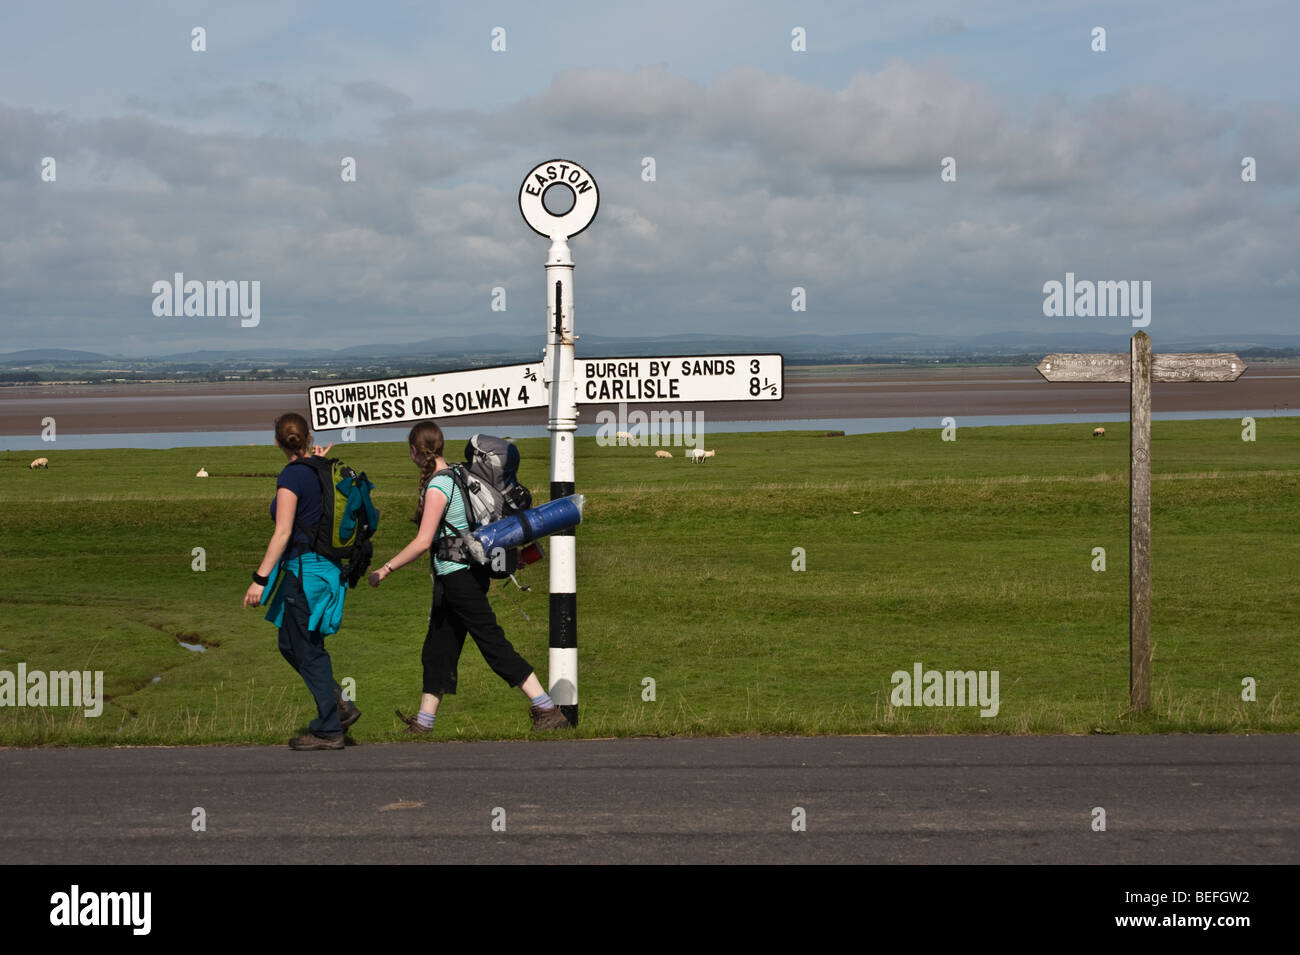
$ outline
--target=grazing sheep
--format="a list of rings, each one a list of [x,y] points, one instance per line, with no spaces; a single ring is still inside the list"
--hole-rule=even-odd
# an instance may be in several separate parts
[[[1094,429],[1093,434],[1094,437],[1104,437],[1107,430],[1103,427],[1098,427]]]
[[[717,449],[707,450],[696,448],[687,451],[686,456],[690,458],[696,463],[701,463],[707,458],[714,457]]]
[[[199,471],[194,475],[198,478],[205,478],[209,476],[209,475],[205,468],[201,467]]]
[[[39,468],[44,469],[48,469],[49,463],[48,458],[41,457],[32,461],[28,469],[35,469]]]
[[[615,436],[617,442],[625,442],[632,441],[633,437],[629,432],[623,431],[618,431]]]
[[[656,458],[670,459],[674,456],[669,452],[661,449],[656,451],[655,454]]]

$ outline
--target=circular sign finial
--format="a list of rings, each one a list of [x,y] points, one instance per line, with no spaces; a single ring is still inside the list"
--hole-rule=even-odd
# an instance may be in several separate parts
[[[554,159],[539,164],[526,175],[521,186],[519,197],[520,209],[528,225],[537,233],[548,238],[569,238],[582,232],[594,220],[599,204],[598,189],[594,178],[581,166],[568,160]],[[566,211],[558,213],[551,210],[567,207]]]

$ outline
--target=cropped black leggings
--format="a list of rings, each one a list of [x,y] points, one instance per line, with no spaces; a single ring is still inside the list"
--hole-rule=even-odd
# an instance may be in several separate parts
[[[534,668],[515,650],[497,621],[487,598],[490,578],[486,567],[472,566],[449,574],[435,576],[429,628],[422,650],[423,676],[423,692],[439,696],[456,693],[458,675],[457,668],[466,633],[471,635],[490,668],[511,687],[522,685]]]

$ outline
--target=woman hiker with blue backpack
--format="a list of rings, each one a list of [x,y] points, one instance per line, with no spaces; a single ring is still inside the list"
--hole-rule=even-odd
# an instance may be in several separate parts
[[[321,481],[310,459],[314,456],[324,459],[330,448],[312,447],[307,422],[300,414],[290,413],[280,416],[275,423],[276,442],[289,461],[277,478],[277,491],[269,512],[276,525],[264,556],[243,599],[244,609],[268,602],[266,618],[279,628],[279,651],[302,678],[316,701],[318,716],[311,721],[309,734],[288,741],[294,750],[344,749],[344,732],[362,715],[357,707],[343,698],[341,688],[334,678],[330,656],[324,647],[324,637],[339,630],[347,584],[338,561],[312,550],[312,539],[307,530],[315,528],[322,515],[323,499]]]
[[[487,598],[491,578],[487,567],[469,559],[463,562],[451,558],[459,554],[447,544],[470,532],[463,474],[458,481],[443,455],[444,441],[441,429],[431,420],[417,423],[408,434],[411,461],[420,469],[418,506],[413,520],[419,528],[415,538],[395,556],[368,577],[375,588],[394,571],[417,560],[431,548],[433,594],[429,625],[422,651],[423,689],[419,711],[408,717],[397,711],[410,734],[431,733],[442,696],[456,693],[458,663],[467,632],[472,636],[490,668],[511,687],[518,687],[529,700],[533,731],[565,728],[571,724],[542,687],[532,667],[516,652],[498,623]]]

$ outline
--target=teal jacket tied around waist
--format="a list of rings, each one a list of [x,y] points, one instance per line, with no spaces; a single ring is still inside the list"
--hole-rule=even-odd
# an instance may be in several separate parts
[[[316,553],[310,552],[291,558],[287,568],[281,560],[270,573],[271,584],[264,591],[262,601],[268,608],[265,618],[278,628],[283,626],[284,605],[283,594],[284,575],[292,567],[301,582],[309,610],[308,631],[318,631],[323,634],[333,634],[340,629],[345,596],[347,587],[338,564]]]

